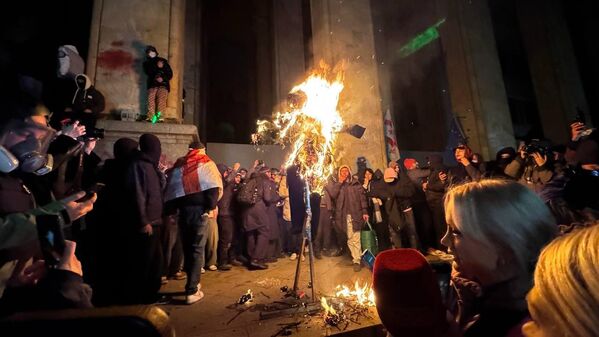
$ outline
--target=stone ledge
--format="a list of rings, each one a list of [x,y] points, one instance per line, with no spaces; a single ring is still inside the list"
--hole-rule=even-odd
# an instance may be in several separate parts
[[[178,158],[186,154],[188,150],[188,145],[193,141],[199,140],[197,129],[196,125],[160,123],[154,124],[146,122],[134,122],[110,120],[98,120],[96,127],[105,129],[105,138],[97,143],[95,152],[104,160],[112,157],[114,142],[120,138],[130,138],[138,141],[140,134],[149,133],[156,135],[161,140],[162,146],[162,152],[165,157],[167,162],[173,162]]]

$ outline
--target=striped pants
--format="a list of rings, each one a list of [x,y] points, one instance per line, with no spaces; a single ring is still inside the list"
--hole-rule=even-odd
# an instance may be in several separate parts
[[[164,87],[154,87],[149,89],[148,90],[148,94],[147,103],[148,109],[147,114],[147,118],[150,119],[154,116],[155,113],[160,112],[162,117],[166,113],[168,90]]]

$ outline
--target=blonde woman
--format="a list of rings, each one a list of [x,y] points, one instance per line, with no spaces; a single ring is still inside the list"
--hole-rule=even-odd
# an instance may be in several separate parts
[[[555,237],[557,227],[549,210],[538,196],[524,186],[516,182],[497,180],[484,180],[477,182],[472,182],[452,188],[445,197],[446,220],[448,225],[447,232],[441,241],[455,257],[454,264],[453,281],[458,297],[458,308],[453,311],[463,336],[503,337],[518,329],[520,324],[528,315],[526,303],[526,295],[532,286],[534,268],[541,249]]]
[[[599,226],[596,224],[590,227],[568,234],[554,241],[543,250],[536,268],[534,276],[535,285],[528,295],[528,307],[533,321],[526,323],[523,327],[522,331],[526,337],[561,337],[565,336],[586,337],[599,337]]]

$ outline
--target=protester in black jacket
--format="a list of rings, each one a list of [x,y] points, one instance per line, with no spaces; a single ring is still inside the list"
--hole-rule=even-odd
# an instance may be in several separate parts
[[[165,112],[167,105],[167,97],[170,90],[170,86],[169,82],[173,76],[172,70],[166,59],[159,57],[156,48],[152,46],[148,46],[146,49],[146,55],[147,57],[143,64],[144,71],[147,76],[148,104],[147,116],[148,120],[152,120],[152,117],[159,112],[163,115]]]
[[[90,79],[84,74],[78,74],[75,79],[77,85],[77,89],[74,95],[71,108],[66,110],[64,117],[69,119],[72,121],[79,120],[81,125],[85,125],[86,129],[88,132],[95,127],[96,121],[100,114],[105,108],[105,100],[103,94],[93,86]]]
[[[123,231],[129,224],[123,217],[114,215],[126,214],[129,210],[126,186],[127,172],[133,156],[137,152],[138,142],[129,138],[120,138],[115,143],[113,147],[114,158],[106,160],[98,175],[98,182],[106,185],[98,194],[98,199],[93,210],[87,218],[88,232],[91,239],[89,243],[90,255],[90,261],[84,261],[85,277],[90,283],[94,290],[93,300],[96,305],[118,305],[130,289],[122,287],[120,278],[115,278],[114,275],[125,275],[129,267],[127,263],[122,262],[122,252],[116,249],[107,249],[108,246],[127,247],[127,236]]]
[[[262,167],[258,172],[254,173],[245,184],[250,184],[250,180],[254,179],[256,188],[256,202],[252,205],[246,205],[243,216],[243,226],[246,233],[248,254],[250,255],[251,260],[249,265],[250,269],[268,269],[267,265],[263,263],[268,252],[268,243],[270,236],[269,230],[271,218],[268,213],[268,206],[278,201],[278,196],[271,183],[267,175],[271,170],[267,167]]]
[[[443,162],[443,158],[439,155],[431,155],[428,159],[428,165],[431,171],[430,175],[425,183],[423,183],[423,187],[428,205],[431,212],[433,225],[434,234],[433,247],[442,247],[440,242],[446,231],[447,227],[445,220],[445,215],[444,211],[443,198],[445,193],[446,185],[441,179],[442,175],[447,174],[448,170]]]
[[[389,222],[388,215],[385,209],[384,204],[385,199],[381,197],[384,196],[387,188],[385,185],[383,173],[378,168],[373,174],[372,179],[369,181],[367,186],[362,185],[365,189],[365,194],[368,200],[369,208],[371,208],[371,214],[369,214],[369,220],[373,227],[377,236],[379,252],[391,248],[390,234],[388,224]],[[366,182],[367,179],[363,180]]]
[[[161,144],[159,139],[151,134],[143,134],[139,139],[140,150],[134,157],[127,170],[126,187],[126,196],[130,200],[125,218],[128,222],[128,226],[125,230],[125,234],[129,239],[131,252],[127,255],[130,259],[128,276],[129,298],[132,303],[151,303],[155,301],[161,285],[162,265],[162,252],[160,242],[160,228],[162,224],[163,206],[163,190],[165,183],[164,177],[158,168],[161,152]]]
[[[223,196],[218,202],[218,214],[217,219],[219,235],[218,248],[218,270],[229,271],[232,267],[230,263],[234,257],[231,251],[231,247],[235,231],[235,225],[234,221],[235,211],[234,207],[235,195],[235,184],[234,179],[235,173],[230,171],[226,165],[222,164],[218,164],[217,166],[222,176],[223,182]]]
[[[432,217],[422,185],[424,181],[430,174],[430,168],[420,168],[417,160],[410,158],[406,158],[404,161],[404,165],[407,175],[414,186],[414,193],[411,199],[418,236],[420,240],[420,246],[425,253],[429,248],[437,246],[433,229],[432,221]]]

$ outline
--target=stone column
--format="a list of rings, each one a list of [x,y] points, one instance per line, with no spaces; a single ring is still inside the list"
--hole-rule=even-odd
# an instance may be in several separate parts
[[[535,90],[537,104],[545,137],[557,142],[566,142],[569,137],[569,124],[576,114],[576,107],[579,107],[588,113],[588,107],[581,81],[577,63],[574,53],[567,26],[562,15],[561,2],[553,0],[533,0],[531,1],[516,1],[519,22],[525,48],[527,52],[533,85]],[[588,114],[586,119],[590,121]]]
[[[126,1],[110,0],[95,0],[90,37],[90,45],[86,72],[96,87],[106,96],[106,108],[105,113],[120,116],[121,110],[127,109],[145,113],[146,105],[146,77],[142,69],[142,64],[145,58],[145,49],[147,45],[154,45],[161,56],[167,58],[173,70],[173,77],[166,111],[163,116],[172,121],[181,121],[181,97],[182,91],[184,16],[185,0],[130,0]]]
[[[294,85],[300,82],[306,76],[306,66],[305,64],[302,13],[301,0],[289,0],[281,1],[273,0],[273,31],[274,41],[273,45],[274,49],[274,65],[275,73],[274,77],[275,93],[275,102],[283,102]]]
[[[494,157],[496,152],[503,147],[515,145],[512,123],[500,65],[497,53],[491,18],[488,6],[486,1],[459,0],[451,1],[436,0],[441,13],[446,13],[447,20],[440,30],[443,47],[446,53],[447,71],[451,100],[452,109],[461,122],[465,132],[469,138],[469,143],[473,150],[482,154],[486,160]]]
[[[373,25],[370,4],[370,0],[310,0],[311,9],[313,40],[313,52],[315,65],[322,60],[333,66],[340,62],[345,62],[345,70],[344,89],[341,95],[341,116],[346,124],[359,124],[365,127],[366,131],[362,139],[356,139],[344,133],[339,136],[339,153],[337,157],[339,164],[347,164],[356,169],[356,157],[362,156],[366,157],[371,167],[386,167],[387,162],[383,126],[383,116],[380,98],[378,72],[375,53]]]

